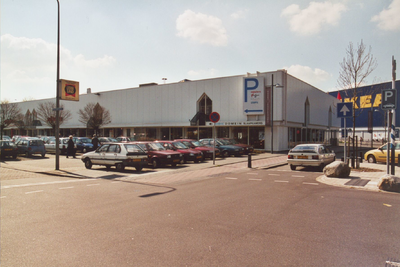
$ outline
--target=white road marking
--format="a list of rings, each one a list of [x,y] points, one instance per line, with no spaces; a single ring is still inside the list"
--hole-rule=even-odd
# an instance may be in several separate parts
[[[298,177],[302,178],[306,176],[294,175],[292,175],[292,177]]]
[[[112,181],[114,182],[110,182],[113,183],[123,183],[120,181]]]
[[[101,184],[87,184],[89,185],[85,185],[88,186],[96,186]]]
[[[278,180],[274,180],[274,182],[285,183],[289,183],[289,181]]]
[[[246,173],[249,175],[258,175],[258,173]]]
[[[274,176],[280,176],[280,174],[269,174],[267,175]]]
[[[303,182],[304,185],[317,185],[318,187],[319,183],[313,183]]]
[[[0,198],[6,198],[6,196],[1,196]]]
[[[18,185],[14,185],[2,186],[1,189],[5,189],[21,187],[33,186],[42,185],[49,185],[54,184],[67,183],[78,182],[89,181],[93,181],[93,179],[78,179],[80,180],[76,180],[60,181],[46,182],[36,183],[22,184]]]
[[[251,178],[248,180],[253,181],[262,181],[262,179],[257,179]]]
[[[70,187],[65,187],[59,188],[60,190],[67,189],[71,189],[75,187],[72,186]]]
[[[225,177],[225,179],[236,180],[239,178],[228,177]]]
[[[25,192],[25,194],[29,194],[42,192],[45,190],[39,190],[35,191]]]

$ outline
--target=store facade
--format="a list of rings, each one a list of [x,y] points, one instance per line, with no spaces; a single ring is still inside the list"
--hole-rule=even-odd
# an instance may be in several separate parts
[[[72,118],[60,125],[61,135],[91,136],[94,132],[79,121],[78,111],[90,103],[98,103],[111,112],[111,122],[101,128],[100,135],[113,137],[128,136],[140,140],[171,140],[179,138],[188,138],[199,139],[212,137],[214,126],[217,137],[228,137],[267,151],[286,151],[296,144],[306,142],[331,143],[340,127],[340,120],[335,116],[336,98],[290,75],[284,69],[278,71],[240,75],[193,81],[185,80],[181,82],[166,84],[146,84],[133,88],[93,93],[88,89],[87,94],[80,94],[79,102],[61,101],[65,109],[71,112]],[[44,122],[39,122],[34,115],[39,104],[45,102],[56,100],[52,98],[18,103],[23,113],[30,116],[22,128],[14,126],[6,130],[9,134],[46,135],[55,135]],[[221,118],[215,125],[210,121],[209,114],[213,112],[218,112]],[[36,121],[36,125],[30,125],[31,121]]]

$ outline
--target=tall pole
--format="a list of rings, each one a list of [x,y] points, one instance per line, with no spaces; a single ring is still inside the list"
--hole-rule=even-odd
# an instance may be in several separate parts
[[[57,43],[57,68],[56,95],[56,125],[55,129],[56,147],[55,168],[57,170],[59,170],[59,118],[59,112],[60,86],[60,35],[60,5],[59,0],[57,0],[58,8],[58,22]]]
[[[275,75],[271,74],[272,78],[271,79],[271,84],[272,82],[271,87],[271,121],[270,119],[271,123],[271,154],[273,154],[273,140],[274,142],[273,133],[273,101],[274,103],[273,98],[274,93],[273,95],[274,80],[274,76]]]
[[[392,116],[391,123],[392,121],[390,128],[391,126],[391,135],[390,133],[391,139],[391,174],[394,175],[395,175],[395,128],[396,124],[395,115],[395,109],[392,109],[391,112]],[[394,56],[392,56],[392,89],[396,90],[395,86],[396,72],[396,61],[394,60]]]

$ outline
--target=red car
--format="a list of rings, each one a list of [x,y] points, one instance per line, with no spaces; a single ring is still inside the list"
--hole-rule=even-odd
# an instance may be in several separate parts
[[[159,143],[160,143],[167,149],[173,150],[183,154],[183,162],[185,163],[189,161],[194,161],[192,162],[198,163],[199,161],[203,161],[203,154],[202,152],[188,147],[181,142],[177,141],[167,141],[163,140],[161,141],[155,141]]]
[[[171,150],[167,150],[161,143],[155,142],[151,142],[142,141],[138,142],[132,142],[136,144],[145,151],[147,152],[148,156],[148,164],[152,164],[153,168],[157,168],[162,165],[170,164],[172,167],[176,167],[175,166],[183,161],[183,155],[180,153],[176,151]]]
[[[179,141],[181,142],[190,148],[198,150],[202,152],[203,154],[203,161],[205,158],[209,158],[212,159],[214,150],[212,147],[206,146],[198,141],[193,139],[177,139],[174,141]],[[221,156],[220,155],[220,150],[217,148],[215,148],[215,157]]]

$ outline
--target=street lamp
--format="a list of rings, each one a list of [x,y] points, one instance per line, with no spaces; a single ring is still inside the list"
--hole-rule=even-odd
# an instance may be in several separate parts
[[[271,113],[270,111],[271,115],[271,154],[273,154],[273,101],[273,96],[274,96],[273,92],[274,87],[278,88],[282,88],[283,86],[278,83],[276,84],[274,84],[274,76],[275,75],[271,74],[272,78],[271,79]]]

